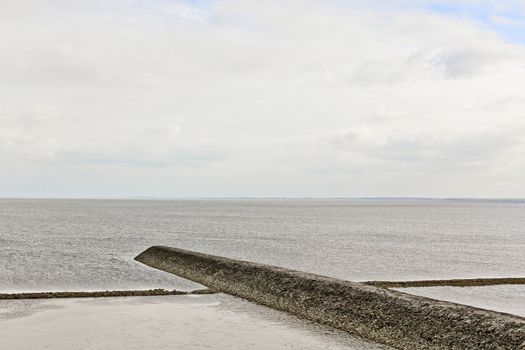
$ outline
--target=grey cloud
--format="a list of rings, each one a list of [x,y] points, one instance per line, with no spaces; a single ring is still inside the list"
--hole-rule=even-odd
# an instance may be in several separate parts
[[[489,48],[460,47],[454,48],[444,48],[437,46],[428,48],[415,50],[411,53],[407,53],[372,59],[360,64],[349,77],[350,82],[365,84],[392,84],[412,82],[424,79],[428,80],[456,78],[473,78],[480,75],[491,68],[496,69],[510,57],[504,53],[494,52]]]
[[[134,167],[160,168],[171,167],[201,167],[209,165],[211,163],[220,162],[225,160],[225,156],[218,152],[182,149],[153,155],[137,155],[133,156],[128,153],[104,152],[96,152],[90,153],[78,151],[79,152],[61,152],[56,155],[54,162],[69,165],[110,165],[117,166],[122,165]]]
[[[435,66],[442,71],[445,77],[450,78],[475,76],[483,72],[483,70],[491,66],[496,66],[506,58],[505,55],[498,52],[493,52],[487,49],[483,50],[472,48],[455,49],[437,56],[432,60]]]
[[[452,165],[473,165],[478,163],[485,164],[515,147],[520,146],[525,146],[524,130],[509,130],[468,133],[464,131],[458,132],[454,130],[441,129],[397,132],[390,130],[375,130],[351,129],[336,133],[331,138],[334,146],[341,150],[361,153],[369,157],[374,157],[392,161],[400,161],[426,163],[448,163]]]
[[[83,145],[73,145],[69,147],[62,147],[55,151],[54,164],[62,164],[123,165],[137,167],[150,167],[154,168],[171,167],[201,167],[213,163],[225,161],[227,157],[227,150],[222,147],[214,145],[209,141],[192,141],[172,140],[172,136],[179,132],[149,129],[144,132],[141,138],[138,134],[125,141],[118,141],[112,144],[106,141]]]

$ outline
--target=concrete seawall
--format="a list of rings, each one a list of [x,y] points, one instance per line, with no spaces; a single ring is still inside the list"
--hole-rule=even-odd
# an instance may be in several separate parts
[[[156,246],[148,249],[134,259],[147,265],[168,272],[204,285],[215,291],[231,294],[258,303],[294,314],[301,317],[335,327],[365,338],[400,349],[437,349],[442,350],[495,349],[518,350],[525,349],[525,318],[447,302],[439,301],[368,285],[267,265],[237,260],[168,247]]]

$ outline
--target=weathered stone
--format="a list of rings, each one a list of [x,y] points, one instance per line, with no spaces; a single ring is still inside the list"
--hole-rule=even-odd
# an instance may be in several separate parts
[[[365,338],[400,349],[467,350],[499,349],[514,350],[525,349],[525,318],[422,297],[368,285],[267,265],[237,260],[162,246],[156,246],[148,249],[134,259],[152,267],[172,273],[204,285],[215,291],[220,291],[341,329]]]

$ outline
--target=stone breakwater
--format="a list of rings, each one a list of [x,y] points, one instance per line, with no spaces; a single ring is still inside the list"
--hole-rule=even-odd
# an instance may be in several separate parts
[[[525,285],[525,278],[480,278],[478,279],[460,279],[438,280],[403,281],[377,281],[361,282],[364,284],[385,288],[409,288],[442,287],[446,286],[457,287],[478,287],[485,286],[508,285]]]
[[[495,349],[518,350],[525,349],[525,318],[412,295],[379,287],[302,272],[274,266],[237,260],[168,247],[156,246],[148,249],[134,259],[147,265],[171,273],[204,285],[215,291],[227,293],[317,322],[335,327],[365,338],[400,349],[437,349],[442,350]]]
[[[134,290],[112,291],[75,292],[47,292],[25,293],[20,293],[0,294],[0,300],[12,300],[35,299],[49,299],[72,298],[92,298],[115,297],[125,297],[148,296],[164,296],[177,295],[200,294],[209,294],[214,293],[207,289],[203,289],[192,291],[183,291],[159,289],[152,289],[150,290]]]

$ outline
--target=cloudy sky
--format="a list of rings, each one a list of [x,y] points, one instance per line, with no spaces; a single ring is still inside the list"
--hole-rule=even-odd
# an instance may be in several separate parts
[[[254,196],[313,197],[413,196],[434,197],[525,197],[525,0],[462,0],[458,1],[348,0],[205,0],[201,1],[153,0],[32,0],[16,1],[0,0],[0,197],[122,197],[131,196],[180,197]]]

